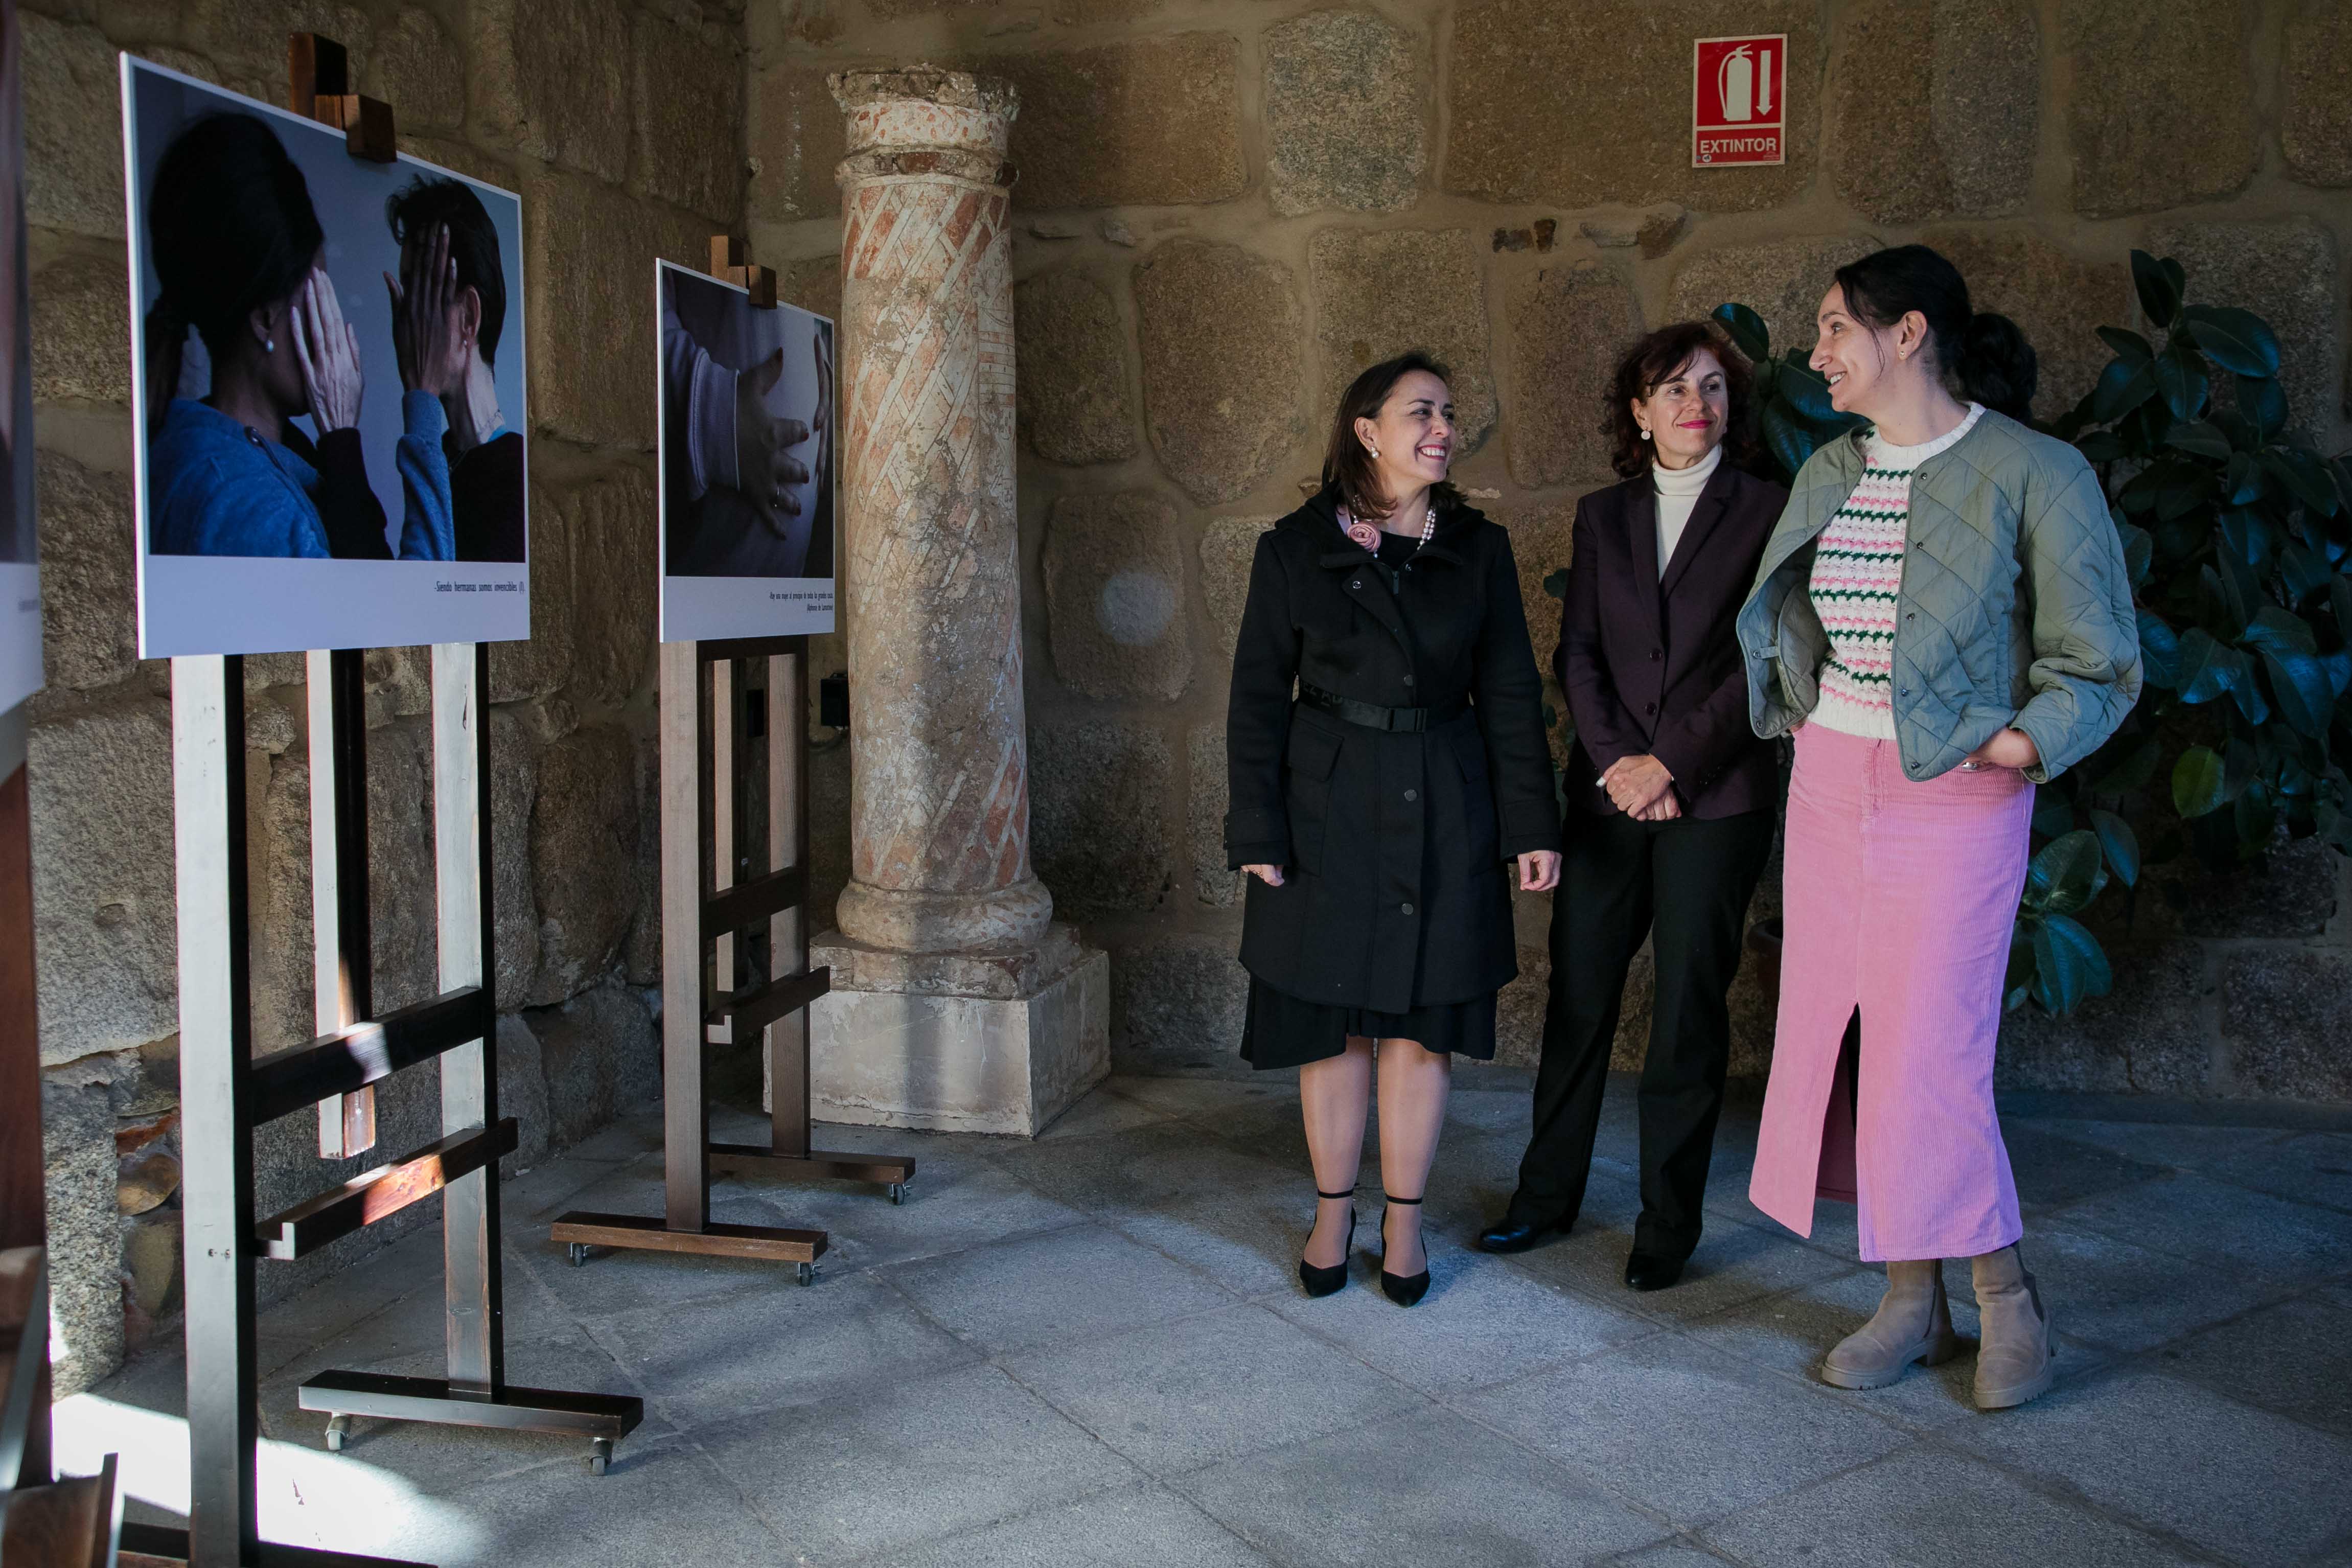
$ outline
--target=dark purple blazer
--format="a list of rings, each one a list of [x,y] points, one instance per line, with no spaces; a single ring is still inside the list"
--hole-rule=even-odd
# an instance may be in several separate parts
[[[1658,563],[1656,496],[1648,472],[1581,498],[1574,522],[1572,553],[1554,669],[1573,717],[1577,742],[1565,787],[1570,801],[1603,815],[1617,810],[1595,779],[1625,755],[1654,754],[1672,773],[1684,815],[1706,819],[1774,807],[1781,786],[1778,755],[1750,730],[1745,668],[1735,634],[1735,617],[1751,587],[1768,536],[1788,500],[1787,489],[1725,464],[1707,480],[1661,580]]]

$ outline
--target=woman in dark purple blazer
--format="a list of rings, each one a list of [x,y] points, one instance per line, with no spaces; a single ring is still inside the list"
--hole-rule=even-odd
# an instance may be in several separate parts
[[[1637,1291],[1674,1285],[1695,1247],[1728,1058],[1727,991],[1738,966],[1745,913],[1771,847],[1781,775],[1775,748],[1753,736],[1734,621],[1788,492],[1742,469],[1754,452],[1747,364],[1710,322],[1682,322],[1648,334],[1620,362],[1608,404],[1614,466],[1624,481],[1581,499],[1555,669],[1575,723],[1562,875],[1554,902],[1549,997],[1529,1145],[1506,1215],[1478,1238],[1486,1251],[1516,1252],[1570,1226],[1583,1196],[1627,970],[1645,938],[1654,942],[1655,976],[1650,1043],[1640,1090],[1642,1211],[1624,1279]]]

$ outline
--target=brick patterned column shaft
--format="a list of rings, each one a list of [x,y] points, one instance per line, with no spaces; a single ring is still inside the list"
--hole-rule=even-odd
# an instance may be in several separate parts
[[[844,197],[841,328],[845,583],[853,742],[852,879],[837,907],[841,932],[856,942],[901,952],[998,951],[1030,946],[1045,936],[1053,906],[1030,868],[1015,479],[1013,307],[1010,273],[1008,130],[1018,102],[1010,85],[961,72],[921,68],[839,73],[829,81],[847,121],[848,154],[838,169]]]

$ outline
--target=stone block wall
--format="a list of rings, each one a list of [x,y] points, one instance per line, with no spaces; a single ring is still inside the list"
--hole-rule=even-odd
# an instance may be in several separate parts
[[[27,0],[23,19],[38,461],[49,689],[34,701],[30,750],[52,1234],[67,1393],[104,1374],[136,1338],[176,1312],[177,1215],[172,1184],[177,1074],[168,665],[135,659],[131,593],[131,466],[121,162],[114,52],[128,50],[277,103],[285,100],[285,34],[311,27],[346,42],[360,89],[394,103],[404,150],[520,192],[524,199],[530,420],[533,640],[492,651],[499,1058],[505,1107],[523,1124],[516,1170],[657,1096],[658,934],[654,917],[652,559],[656,533],[650,258],[702,263],[710,234],[740,225],[746,176],[742,6],[716,0]],[[312,1034],[305,691],[299,657],[247,660],[256,1050],[276,1050]],[[389,647],[366,663],[376,1002],[388,1010],[436,989],[427,650]],[[378,1150],[362,1161],[320,1162],[312,1112],[291,1115],[257,1135],[257,1208],[267,1214],[439,1136],[438,1079],[428,1065],[381,1089]],[[438,1215],[430,1199],[298,1265],[263,1264],[264,1298],[287,1292]]]
[[[1253,541],[1313,479],[1336,391],[1358,367],[1413,345],[1451,361],[1462,420],[1457,479],[1513,532],[1544,655],[1559,612],[1537,584],[1565,560],[1574,499],[1608,479],[1598,397],[1615,350],[1634,331],[1738,299],[1763,312],[1781,346],[1803,342],[1833,266],[1880,245],[1924,238],[1959,261],[1983,307],[2012,313],[2042,353],[2044,414],[2070,405],[2105,359],[2092,328],[2131,321],[2126,256],[2137,245],[2180,257],[2197,299],[2258,308],[2281,330],[2295,415],[2333,451],[2346,446],[2347,249],[2352,249],[2352,26],[2339,0],[788,0],[750,11],[748,223],[761,257],[790,259],[792,291],[820,309],[836,291],[838,121],[823,83],[828,69],[929,59],[1010,76],[1024,100],[1013,131],[1026,627],[1036,863],[1062,910],[1113,954],[1114,1058],[1130,1070],[1233,1069],[1240,1012],[1237,880],[1222,861],[1223,695]],[[2102,900],[2117,992],[2073,1020],[2012,1019],[2001,1059],[2008,1083],[2179,1094],[2352,1100],[2352,935],[2345,867],[2309,846],[2289,847],[2232,885]],[[1687,148],[1692,38],[1770,30],[1788,34],[1789,162],[1777,168],[1693,169]],[[1531,899],[1518,911],[1524,979],[1507,995],[1505,1059],[1532,1059],[1549,911]],[[845,859],[847,749],[819,758],[819,889],[837,889]],[[1762,1072],[1771,1015],[1751,972],[1737,994],[1738,1071]],[[1646,970],[1634,974],[1620,1063],[1635,1060],[1647,1027]],[[1777,872],[1753,914],[1776,911]]]

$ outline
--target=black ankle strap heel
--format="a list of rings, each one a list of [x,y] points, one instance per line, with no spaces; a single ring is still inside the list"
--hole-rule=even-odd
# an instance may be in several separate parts
[[[1399,1306],[1410,1307],[1418,1303],[1425,1294],[1431,1281],[1431,1274],[1426,1267],[1415,1276],[1402,1276],[1391,1272],[1383,1266],[1380,1277],[1382,1292]],[[1383,1193],[1384,1202],[1391,1206],[1418,1206],[1423,1202],[1423,1198],[1401,1198]],[[1384,1252],[1386,1247],[1384,1210],[1381,1226]]]
[[[1356,1215],[1351,1204],[1347,1238],[1340,1263],[1328,1268],[1313,1265],[1302,1258],[1298,1265],[1298,1274],[1303,1288],[1308,1296],[1318,1298],[1335,1293],[1344,1286],[1347,1279],[1349,1258],[1351,1254]],[[1318,1190],[1318,1197],[1326,1200],[1352,1199],[1356,1191],[1352,1189],[1333,1193]]]

